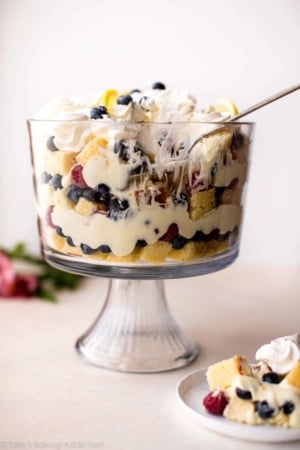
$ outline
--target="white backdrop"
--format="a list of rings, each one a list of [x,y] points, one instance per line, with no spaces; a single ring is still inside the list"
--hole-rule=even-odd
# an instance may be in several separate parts
[[[38,243],[27,135],[25,120],[53,96],[87,93],[112,87],[124,89],[149,87],[154,81],[162,81],[170,87],[185,88],[195,93],[203,104],[210,103],[221,97],[231,97],[241,109],[277,91],[300,82],[299,44],[300,40],[300,0],[205,0],[125,0],[0,0],[0,116],[1,130],[0,137],[1,197],[0,244],[9,246],[19,240],[25,240],[31,250],[38,251]],[[252,263],[300,263],[300,205],[299,198],[300,136],[299,110],[300,90],[290,96],[248,117],[257,123],[240,261]]]

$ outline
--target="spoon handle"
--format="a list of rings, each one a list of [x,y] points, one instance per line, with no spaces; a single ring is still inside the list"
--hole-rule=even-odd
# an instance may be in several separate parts
[[[298,84],[283,90],[265,99],[246,109],[240,113],[236,115],[226,122],[234,122],[239,119],[265,106],[299,89],[300,89],[300,84]]]

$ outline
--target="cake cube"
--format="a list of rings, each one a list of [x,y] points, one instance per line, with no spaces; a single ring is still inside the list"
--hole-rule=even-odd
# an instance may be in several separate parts
[[[107,140],[102,137],[98,137],[93,139],[84,146],[82,150],[79,154],[77,154],[76,160],[83,165],[85,165],[90,158],[94,158],[98,157],[101,153],[101,150],[106,149],[107,144]]]
[[[135,248],[130,254],[120,257],[115,255],[112,253],[107,254],[106,260],[112,262],[121,262],[125,263],[129,262],[133,262],[137,261],[140,257],[141,249],[139,248]]]
[[[45,169],[48,173],[52,175],[59,174],[64,176],[68,174],[71,168],[76,162],[75,156],[76,158],[76,152],[60,151],[54,151],[52,152],[47,150],[45,153]]]
[[[62,210],[73,209],[74,205],[67,197],[66,192],[67,189],[65,188],[57,190],[56,189],[53,193],[52,197],[53,203],[57,209]]]
[[[224,151],[228,149],[230,147],[232,139],[232,133],[228,131],[224,130],[222,131],[217,131],[209,136],[204,138],[203,137],[203,142],[202,144],[206,155],[211,155],[213,156],[216,152],[217,151]]]
[[[207,247],[206,242],[200,241],[199,242],[195,242],[195,256],[198,258],[202,258],[200,257],[206,256]]]
[[[225,409],[223,414],[227,419],[241,423],[252,424],[252,425],[257,424],[259,418],[255,412],[255,407],[254,403],[250,401],[246,401],[235,396],[229,400],[229,402]]]
[[[223,204],[233,204],[240,205],[241,203],[242,191],[242,187],[239,185],[231,189],[232,188],[226,188],[220,198],[220,203]]]
[[[191,219],[195,221],[200,219],[204,215],[211,210],[216,207],[215,188],[212,188],[205,190],[192,194],[189,201],[189,214]]]
[[[241,356],[236,355],[226,360],[223,360],[214,364],[209,366],[206,375],[209,386],[211,390],[215,389],[219,389],[224,390],[228,388],[232,385],[233,380],[236,375],[252,375],[251,369],[245,358]]]
[[[65,243],[65,238],[61,236],[58,235],[54,229],[48,229],[48,231],[46,235],[46,240],[49,245],[50,246],[56,250],[61,251],[63,250]]]
[[[228,243],[225,241],[221,241],[213,240],[206,243],[206,247],[205,256],[210,256],[223,251],[228,247]]]
[[[145,246],[141,250],[141,258],[145,260],[146,261],[154,263],[159,264],[163,263],[169,252],[170,252],[171,246],[169,243],[163,241],[159,241],[154,244]]]
[[[77,256],[84,256],[82,252],[81,251],[80,247],[72,246],[70,246],[65,240],[64,246],[62,250],[62,252],[70,255]]]
[[[186,243],[184,247],[178,250],[172,248],[169,253],[169,256],[173,259],[180,261],[187,261],[193,259],[197,257],[197,250],[196,243],[191,241]]]
[[[286,382],[290,385],[295,387],[298,389],[300,389],[300,362],[298,361],[287,375],[285,378]]]
[[[90,216],[95,212],[97,211],[97,203],[89,201],[82,197],[81,197],[75,207],[76,212],[84,216]]]
[[[38,187],[38,191],[39,201],[41,204],[48,205],[53,205],[54,203],[53,195],[55,192],[54,188],[48,184],[43,184],[45,185],[39,185]]]

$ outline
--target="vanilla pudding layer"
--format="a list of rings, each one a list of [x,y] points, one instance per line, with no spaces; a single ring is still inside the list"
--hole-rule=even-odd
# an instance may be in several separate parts
[[[53,223],[58,224],[62,228],[64,235],[71,236],[75,246],[79,246],[83,243],[95,250],[102,245],[108,245],[113,253],[118,256],[125,256],[131,253],[134,249],[138,241],[143,240],[148,244],[154,244],[166,233],[169,227],[173,223],[177,225],[179,234],[188,239],[192,238],[198,230],[208,234],[218,227],[221,235],[232,231],[240,224],[241,216],[241,210],[239,206],[235,205],[223,205],[207,214],[207,215],[198,221],[192,221],[184,207],[176,206],[172,206],[164,210],[158,205],[145,205],[141,210],[134,213],[127,220],[113,221],[106,216],[101,214],[96,214],[90,217],[86,217],[79,214],[74,210],[70,210],[60,211],[55,208],[52,214],[52,219]]]

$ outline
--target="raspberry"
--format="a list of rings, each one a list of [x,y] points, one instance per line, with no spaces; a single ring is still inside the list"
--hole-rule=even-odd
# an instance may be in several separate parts
[[[172,241],[178,234],[178,226],[174,223],[172,223],[169,227],[167,231],[161,238],[162,241],[168,242],[172,242]]]
[[[83,188],[87,187],[87,185],[83,177],[82,173],[83,167],[80,165],[75,165],[72,169],[71,173],[71,177],[73,184],[74,184],[78,187]]]
[[[204,398],[203,400],[203,404],[209,413],[214,415],[219,416],[223,415],[223,412],[228,402],[228,400],[225,395],[223,391],[216,389],[207,394]]]

